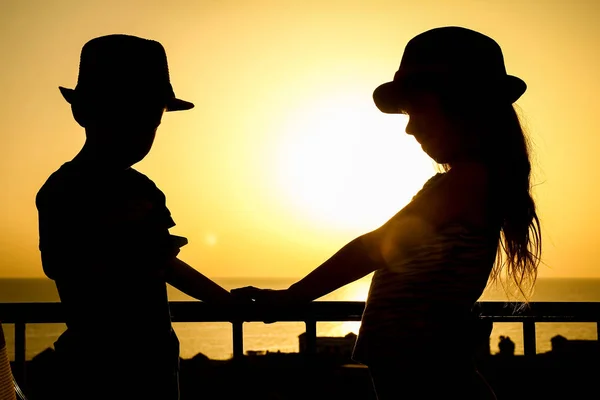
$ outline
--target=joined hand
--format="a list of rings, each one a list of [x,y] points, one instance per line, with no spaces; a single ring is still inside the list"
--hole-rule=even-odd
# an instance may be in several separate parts
[[[277,308],[284,307],[291,302],[288,291],[284,290],[262,289],[250,286],[234,289],[230,291],[233,296],[243,301],[251,301],[266,308]],[[271,320],[265,320],[264,323],[271,323],[276,322]]]
[[[243,287],[242,288],[232,289],[231,292],[232,295],[243,300],[249,300],[254,301],[258,303],[273,303],[275,302],[279,304],[289,302],[289,298],[287,290],[262,289],[251,286]]]

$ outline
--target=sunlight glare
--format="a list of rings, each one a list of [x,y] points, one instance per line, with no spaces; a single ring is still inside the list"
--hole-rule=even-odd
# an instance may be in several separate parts
[[[347,285],[342,287],[318,300],[327,301],[366,301],[372,278],[372,273],[362,278]],[[359,321],[342,321],[335,323],[320,323],[320,329],[323,336],[344,336],[351,332],[357,335],[361,324]]]
[[[205,244],[211,247],[215,246],[217,243],[217,236],[213,233],[206,233],[204,239]]]
[[[403,115],[387,115],[378,112],[371,100],[359,100],[344,94],[312,103],[306,108],[291,111],[282,130],[277,173],[279,185],[296,212],[300,210],[303,216],[335,228],[367,230],[377,228],[405,205],[434,171],[432,161],[421,150],[414,138],[404,133],[407,117]]]

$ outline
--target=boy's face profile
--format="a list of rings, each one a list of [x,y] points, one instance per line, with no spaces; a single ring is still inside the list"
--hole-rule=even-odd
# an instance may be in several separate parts
[[[114,99],[109,101],[99,100],[90,101],[73,108],[74,115],[77,120],[86,130],[86,134],[91,146],[101,155],[105,164],[121,167],[128,167],[142,160],[149,152],[152,146],[157,129],[161,122],[162,116],[165,110],[165,103],[158,98],[137,96],[129,96],[124,98]]]

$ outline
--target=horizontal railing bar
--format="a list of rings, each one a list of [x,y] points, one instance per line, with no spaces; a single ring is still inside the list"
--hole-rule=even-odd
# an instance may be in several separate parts
[[[243,304],[232,307],[226,307],[211,305],[198,301],[171,301],[170,306],[173,322],[230,322],[234,321],[259,322],[266,320],[282,322],[307,321],[360,321],[364,308],[365,302],[338,301],[317,301],[299,306],[276,309],[268,309],[252,304]],[[491,319],[495,322],[522,322],[527,319],[537,322],[600,322],[600,302],[532,302],[529,307],[516,312],[514,303],[496,302],[478,302],[476,309],[481,318]],[[62,306],[59,302],[47,303],[0,303],[0,322],[5,323],[64,323],[64,316]]]
[[[316,338],[316,323],[323,321],[333,322],[342,321],[360,321],[366,303],[355,301],[336,302],[330,301],[318,301],[298,306],[282,308],[268,308],[250,303],[227,307],[211,305],[198,301],[171,301],[170,306],[172,322],[232,322],[233,336],[234,358],[243,356],[243,322],[275,321],[280,322],[305,322],[310,353],[314,353]],[[534,302],[523,308],[521,303],[514,303],[486,301],[477,303],[473,313],[484,319],[489,319],[495,322],[519,322],[523,324],[525,355],[532,356],[536,354],[535,322],[596,322],[600,338],[600,302]],[[26,324],[35,323],[64,323],[64,312],[61,302],[41,303],[27,302],[29,303],[0,303],[0,323],[15,324],[15,357],[17,373],[23,382],[25,378],[25,358]]]

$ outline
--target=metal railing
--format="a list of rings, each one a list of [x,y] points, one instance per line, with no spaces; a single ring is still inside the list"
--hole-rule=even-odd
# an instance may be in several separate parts
[[[243,322],[259,322],[263,321],[284,322],[304,322],[306,326],[307,353],[316,352],[317,322],[360,321],[363,313],[365,302],[316,301],[305,305],[278,310],[268,310],[252,305],[239,306],[235,308],[225,308],[207,304],[197,301],[172,301],[170,305],[173,322],[228,322],[232,323],[233,343],[233,358],[243,357]],[[536,343],[535,324],[541,322],[595,322],[600,339],[600,302],[532,302],[528,308],[520,308],[516,303],[494,302],[479,302],[475,309],[480,318],[494,322],[517,322],[523,324],[524,356],[532,356],[536,355]],[[0,321],[4,324],[15,324],[15,375],[22,381],[25,377],[26,349],[26,325],[33,323],[64,323],[61,303],[0,303]],[[522,310],[515,313],[515,309]]]

